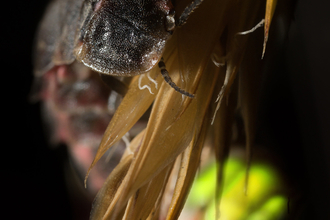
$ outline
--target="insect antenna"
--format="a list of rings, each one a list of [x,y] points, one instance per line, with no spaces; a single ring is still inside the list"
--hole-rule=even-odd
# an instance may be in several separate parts
[[[203,0],[194,0],[191,4],[186,7],[177,21],[176,24],[177,27],[180,26],[184,25],[186,22],[190,14],[201,4]]]
[[[189,93],[186,91],[180,88],[174,83],[170,77],[165,65],[163,57],[162,57],[158,64],[159,68],[161,69],[161,73],[163,77],[166,82],[167,83],[174,89],[178,92],[182,94],[191,98],[194,98],[194,95]]]

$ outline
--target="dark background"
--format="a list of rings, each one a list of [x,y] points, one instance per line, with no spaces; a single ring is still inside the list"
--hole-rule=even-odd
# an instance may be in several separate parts
[[[267,132],[271,141],[287,166],[288,174],[292,176],[303,190],[303,198],[305,210],[299,219],[330,219],[330,85],[329,56],[330,46],[330,2],[326,0],[298,0],[295,9],[286,44],[280,51],[278,58],[278,64],[270,75],[266,77],[260,113],[261,126],[265,127],[259,136]],[[31,53],[34,34],[47,2],[43,0],[19,0],[7,2],[2,6],[0,51],[3,80],[2,81],[2,108],[4,113],[2,121],[3,129],[1,178],[2,202],[4,216],[11,216],[10,219],[22,219],[26,218],[41,219],[73,219],[72,208],[66,188],[63,173],[66,152],[63,147],[55,149],[48,147],[42,130],[39,103],[31,104],[28,100],[32,79]],[[89,209],[81,205],[82,213]]]

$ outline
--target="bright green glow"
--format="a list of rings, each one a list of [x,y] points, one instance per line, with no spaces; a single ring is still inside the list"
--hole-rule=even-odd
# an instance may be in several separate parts
[[[225,185],[223,189],[223,194],[225,194],[236,185],[236,184],[242,177],[242,175],[245,175],[245,166],[243,162],[244,161],[239,160],[235,158],[230,158],[225,165],[224,170],[224,179],[226,184]],[[244,169],[244,172],[241,171],[243,171]]]
[[[205,206],[210,200],[214,194],[216,178],[215,173],[216,175],[216,166],[211,166],[196,179],[193,185],[192,189],[190,193],[187,201],[188,201],[189,206],[194,206],[198,207]]]
[[[215,194],[216,178],[216,165],[212,164],[200,174],[194,183],[191,191],[188,198],[188,206],[195,206],[204,207],[214,198]],[[240,161],[236,159],[231,159],[226,163],[225,168],[227,172],[224,173],[224,177],[231,185],[235,185],[235,182],[240,178],[235,174],[240,172],[240,170],[244,169],[244,164]],[[230,188],[229,183],[227,188]]]
[[[220,208],[221,219],[239,220],[244,219],[252,220],[265,219],[277,219],[284,213],[286,209],[285,205],[286,201],[285,197],[281,195],[274,196],[267,199],[270,196],[277,192],[281,191],[282,187],[280,183],[279,178],[275,170],[268,165],[261,163],[251,165],[249,176],[249,182],[247,195],[244,194],[245,175],[246,169],[244,161],[236,158],[229,158],[224,168],[224,184],[221,201]],[[215,220],[215,206],[214,202],[216,175],[216,165],[214,164],[200,174],[194,184],[188,199],[187,205],[191,207],[191,209],[196,210],[202,207],[207,207],[205,215],[206,220]]]
[[[284,212],[286,210],[286,206],[287,202],[286,198],[283,196],[277,195],[279,196],[274,196],[269,199],[255,212],[250,215],[247,219],[248,220],[262,220],[266,219],[269,220],[278,219],[280,214]]]

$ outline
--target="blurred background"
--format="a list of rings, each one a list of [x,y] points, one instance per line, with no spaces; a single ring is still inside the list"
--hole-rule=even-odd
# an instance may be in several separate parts
[[[302,189],[302,194],[296,205],[303,207],[303,211],[298,219],[330,219],[330,85],[329,56],[330,46],[330,2],[325,0],[297,0],[285,45],[279,46],[276,56],[276,64],[263,79],[263,90],[259,115],[259,130],[257,134],[257,140],[269,148],[279,156],[285,172],[296,184],[292,187]],[[48,147],[41,120],[40,104],[29,102],[28,97],[32,82],[32,49],[34,34],[48,0],[18,0],[16,1],[6,1],[1,16],[1,35],[0,45],[2,73],[4,79],[2,85],[3,133],[1,177],[2,193],[5,205],[3,215],[12,215],[11,219],[21,219],[29,216],[35,219],[82,219],[89,213],[91,198],[83,194],[72,202],[65,180],[64,168],[67,163],[67,154],[65,146],[54,148]]]

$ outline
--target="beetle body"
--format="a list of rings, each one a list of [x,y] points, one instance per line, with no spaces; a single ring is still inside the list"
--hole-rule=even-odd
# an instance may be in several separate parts
[[[168,27],[169,21],[174,14],[173,6],[170,1],[163,0],[56,0],[49,5],[40,27],[37,38],[35,57],[35,75],[40,76],[49,70],[54,66],[64,64],[69,64],[77,60],[94,70],[106,74],[120,76],[133,76],[146,72],[156,65],[161,58],[167,40],[171,35],[171,27]]]

